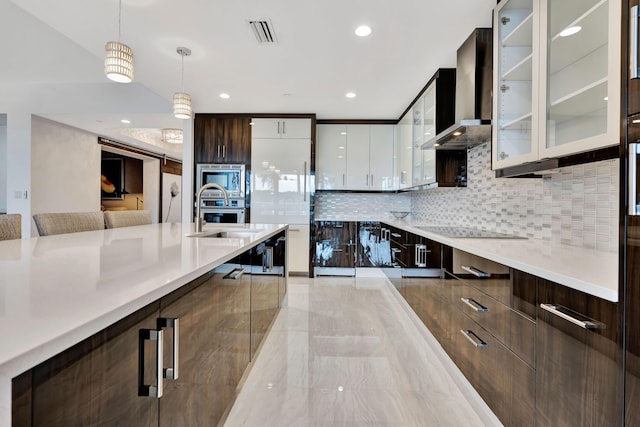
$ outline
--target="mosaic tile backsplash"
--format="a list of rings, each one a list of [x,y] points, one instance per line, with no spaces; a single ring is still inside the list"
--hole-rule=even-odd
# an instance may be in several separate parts
[[[486,143],[468,150],[468,188],[437,188],[400,194],[316,193],[316,219],[333,220],[392,220],[390,210],[408,210],[412,212],[407,219],[439,224],[469,226],[545,240],[575,246],[591,248],[611,252],[618,251],[618,238],[619,160],[609,160],[559,169],[541,179],[519,178],[496,178],[490,168],[491,156],[491,143]]]

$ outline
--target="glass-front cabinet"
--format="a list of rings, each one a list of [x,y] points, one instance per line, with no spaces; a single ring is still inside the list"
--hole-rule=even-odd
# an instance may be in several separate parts
[[[412,175],[412,182],[413,186],[422,184],[421,183],[423,162],[422,164],[422,152],[421,148],[422,144],[423,114],[424,98],[422,97],[412,106],[413,123],[412,127],[413,143],[413,158],[412,162],[413,166]]]
[[[542,146],[541,157],[553,157],[619,143],[620,44],[620,21],[621,5],[619,0],[548,0],[544,5],[542,14],[546,30],[545,34],[547,51],[542,63],[544,68],[543,83],[546,90],[545,116],[546,120],[546,141]]]
[[[539,43],[537,33],[539,16],[537,0],[510,0],[499,5],[494,14],[494,88],[494,122],[493,131],[494,151],[494,166],[504,167],[536,160],[538,156],[538,125],[537,96],[539,79],[538,72]]]
[[[564,156],[619,144],[619,137],[621,6],[620,0],[506,0],[497,5],[494,15],[494,64],[494,91],[493,168],[498,169],[542,159]]]

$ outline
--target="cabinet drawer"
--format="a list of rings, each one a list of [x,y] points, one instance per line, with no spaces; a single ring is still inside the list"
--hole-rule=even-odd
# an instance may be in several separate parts
[[[461,280],[447,280],[447,285],[451,303],[493,335],[504,345],[531,366],[535,364],[535,323],[529,319],[516,312],[500,302]],[[473,283],[483,283],[479,281]]]
[[[459,310],[453,308],[452,312],[451,345],[450,352],[453,359],[463,373],[500,420],[506,425],[529,426],[534,425],[535,403],[535,371],[504,346],[486,330]]]

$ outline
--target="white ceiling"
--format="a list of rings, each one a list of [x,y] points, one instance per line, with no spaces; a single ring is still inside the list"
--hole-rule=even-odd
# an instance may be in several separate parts
[[[455,51],[475,27],[491,27],[491,10],[496,0],[322,0],[238,0],[224,1],[202,0],[122,0],[122,41],[134,50],[135,82],[164,100],[148,111],[129,113],[132,125],[119,124],[119,115],[84,111],[80,114],[49,114],[49,118],[119,139],[123,128],[149,129],[152,134],[159,128],[181,126],[172,116],[170,104],[173,93],[181,90],[181,57],[175,52],[178,46],[189,47],[193,53],[184,63],[184,90],[192,95],[194,111],[204,113],[315,113],[319,119],[396,119],[439,67],[455,67]],[[118,0],[9,0],[59,34],[45,36],[23,28],[0,28],[1,39],[20,41],[26,45],[18,61],[0,65],[0,78],[5,80],[120,85],[107,80],[102,69],[105,42],[118,38]],[[255,18],[269,18],[273,24],[278,43],[274,45],[259,45],[246,21]],[[352,31],[360,24],[370,25],[374,32],[367,38],[356,37]],[[56,65],[62,61],[66,65],[77,63],[72,72],[56,73]],[[60,58],[56,53],[61,44],[73,46],[66,52],[77,52]],[[356,99],[344,98],[347,91],[357,92]],[[217,96],[223,91],[232,97],[226,101]],[[0,0],[10,12],[8,0]]]

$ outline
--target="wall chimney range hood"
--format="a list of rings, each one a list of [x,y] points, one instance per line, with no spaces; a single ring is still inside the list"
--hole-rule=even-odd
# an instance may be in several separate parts
[[[492,28],[476,28],[457,51],[456,85],[455,96],[455,123],[422,145],[422,149],[458,149],[468,148],[491,140],[491,132],[493,65]]]

